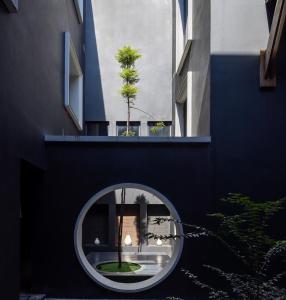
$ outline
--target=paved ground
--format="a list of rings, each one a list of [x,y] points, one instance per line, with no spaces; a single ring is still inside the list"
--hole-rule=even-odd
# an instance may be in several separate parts
[[[77,299],[58,298],[46,298],[43,300],[110,300],[108,299]],[[154,299],[150,298],[151,299],[132,298],[128,298],[124,299],[112,299],[115,300],[166,300],[166,298],[161,298],[163,299],[158,298]],[[206,300],[206,298],[204,297],[199,297],[193,296],[195,297],[190,297],[182,299],[183,300]],[[179,299],[181,298],[176,298]]]
[[[164,253],[156,252],[142,252],[138,253],[132,252],[124,252],[122,255],[122,260],[124,261],[136,263],[141,264],[142,268],[134,272],[118,273],[108,273],[108,276],[131,276],[129,275],[136,276],[153,276],[160,272],[165,266],[169,263],[170,257]],[[87,258],[92,266],[95,268],[97,264],[110,261],[117,261],[118,257],[116,252],[92,252],[87,255]]]
[[[45,296],[46,295],[20,295],[20,298],[18,299],[23,300],[42,300],[46,299]]]

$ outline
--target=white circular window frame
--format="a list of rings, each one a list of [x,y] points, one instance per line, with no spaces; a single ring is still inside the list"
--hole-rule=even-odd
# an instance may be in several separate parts
[[[123,183],[110,186],[97,193],[85,204],[80,213],[77,220],[74,233],[74,243],[77,257],[81,265],[89,277],[94,281],[105,288],[117,292],[129,293],[140,292],[152,288],[160,283],[169,276],[176,266],[180,258],[183,248],[183,237],[176,240],[173,254],[167,266],[165,266],[163,270],[151,278],[140,282],[132,283],[124,283],[116,282],[105,277],[95,270],[88,261],[84,253],[82,246],[82,225],[86,215],[89,210],[100,198],[109,193],[118,189],[127,188],[141,189],[154,195],[162,201],[168,208],[173,218],[180,221],[178,213],[170,201],[160,193],[152,188],[144,185],[132,183]],[[176,231],[179,235],[183,235],[183,229],[181,223],[175,223]]]

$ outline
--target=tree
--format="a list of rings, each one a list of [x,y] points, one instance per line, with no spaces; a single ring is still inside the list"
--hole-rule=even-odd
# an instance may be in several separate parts
[[[183,224],[187,232],[182,235],[157,235],[153,233],[147,233],[148,238],[167,240],[184,237],[185,238],[200,238],[209,239],[212,243],[217,242],[221,244],[221,250],[229,252],[235,260],[239,261],[241,267],[239,272],[235,271],[227,272],[216,265],[220,263],[220,258],[215,262],[216,266],[208,264],[203,264],[202,269],[206,270],[205,276],[201,275],[202,280],[188,269],[181,270],[190,278],[194,285],[207,292],[208,299],[231,300],[239,299],[252,300],[286,300],[286,289],[282,286],[286,277],[286,243],[285,234],[283,233],[284,227],[280,225],[280,231],[282,231],[282,240],[277,240],[271,233],[270,228],[271,221],[281,213],[285,214],[286,198],[275,201],[269,201],[259,202],[253,201],[250,197],[239,194],[230,194],[225,198],[221,200],[224,205],[231,206],[231,210],[227,209],[224,213],[219,212],[210,216],[216,220],[217,224],[215,230],[210,230],[200,226],[183,223],[177,220],[170,218],[155,218],[154,224],[159,225],[165,222],[171,222]],[[210,277],[218,279],[214,282],[208,283]],[[223,287],[219,283],[223,279]],[[222,252],[223,256],[227,252]],[[169,298],[174,300],[177,298]]]
[[[137,94],[139,90],[135,85],[140,80],[138,72],[135,67],[135,62],[143,56],[138,52],[138,50],[133,48],[130,46],[124,46],[123,48],[119,49],[116,55],[116,59],[120,65],[121,69],[120,76],[123,80],[123,84],[120,90],[120,93],[125,100],[127,104],[127,128],[123,135],[124,136],[133,136],[136,134],[130,130],[130,125],[131,109],[138,110],[149,116],[152,120],[156,121],[154,117],[149,113],[143,110],[136,107],[134,102],[136,98]],[[165,122],[160,121],[153,124],[155,125],[151,127],[151,131],[153,135],[157,135],[160,129],[165,128]]]
[[[121,193],[121,200],[119,217],[118,232],[118,237],[117,235],[118,242],[117,240],[118,252],[118,268],[120,269],[122,266],[122,239],[123,225],[124,207],[126,195],[126,189],[124,188],[122,188]]]
[[[126,101],[127,105],[127,125],[126,130],[122,135],[129,136],[134,136],[135,133],[130,130],[130,127],[131,105],[134,104],[135,99],[138,92],[138,88],[134,85],[140,80],[138,72],[135,68],[135,63],[140,57],[141,59],[141,54],[135,49],[130,46],[124,46],[123,48],[119,49],[115,59],[120,63],[121,71],[120,76],[123,80],[123,84],[121,88],[120,92],[122,96]]]
[[[240,253],[241,256],[246,257],[251,268],[255,269],[260,262],[267,251],[276,244],[277,240],[272,233],[276,229],[271,229],[271,223],[277,216],[285,211],[286,205],[286,199],[284,198],[274,201],[254,201],[248,196],[235,193],[231,193],[221,200],[220,202],[223,212],[216,213],[208,215],[216,222],[212,230],[234,248],[237,253]],[[282,229],[279,229],[283,236]]]

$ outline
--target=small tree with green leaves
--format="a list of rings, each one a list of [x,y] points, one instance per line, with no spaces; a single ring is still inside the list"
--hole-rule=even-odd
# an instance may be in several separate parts
[[[120,76],[123,80],[123,84],[121,88],[120,92],[122,96],[125,100],[127,104],[127,126],[126,130],[122,135],[129,136],[134,136],[135,133],[130,130],[131,105],[133,105],[136,98],[138,92],[138,88],[134,85],[140,80],[138,72],[135,67],[135,63],[141,56],[137,49],[135,49],[130,46],[124,46],[123,48],[119,49],[115,59],[120,63],[121,71]]]
[[[130,46],[125,46],[117,51],[116,59],[120,65],[121,69],[120,76],[123,80],[123,84],[120,90],[120,93],[125,100],[127,105],[127,128],[123,135],[124,136],[133,136],[136,134],[130,129],[130,125],[131,109],[138,110],[149,116],[152,120],[156,120],[151,114],[141,109],[135,107],[135,100],[139,90],[138,89],[135,84],[139,82],[140,78],[138,72],[135,67],[135,63],[138,59],[142,57],[138,50],[133,48]],[[161,121],[156,123],[151,127],[151,131],[153,135],[157,135],[160,129],[165,128],[165,123]]]

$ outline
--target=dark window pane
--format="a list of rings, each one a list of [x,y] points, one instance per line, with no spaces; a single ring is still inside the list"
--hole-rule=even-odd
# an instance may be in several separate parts
[[[86,125],[86,134],[90,136],[107,136],[108,134],[108,130],[109,122],[87,122]]]

